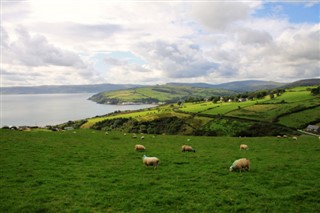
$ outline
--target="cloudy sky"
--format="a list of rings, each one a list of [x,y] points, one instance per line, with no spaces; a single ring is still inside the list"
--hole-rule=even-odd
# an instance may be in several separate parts
[[[166,1],[110,1],[86,0],[70,1],[66,0],[12,1],[1,0],[1,86],[65,85],[108,83],[158,84],[170,82],[204,82],[214,84],[233,81],[254,79],[287,82],[307,78],[320,78],[320,72],[320,4],[315,1]]]

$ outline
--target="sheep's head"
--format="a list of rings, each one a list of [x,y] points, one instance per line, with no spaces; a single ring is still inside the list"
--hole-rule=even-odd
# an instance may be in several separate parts
[[[143,155],[143,159],[146,158],[148,157],[145,155]]]
[[[230,166],[229,171],[232,172],[234,170],[232,166]]]

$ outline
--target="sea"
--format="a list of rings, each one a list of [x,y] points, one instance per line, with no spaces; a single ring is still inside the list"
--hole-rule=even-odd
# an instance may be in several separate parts
[[[143,104],[145,105],[111,105],[99,104],[87,99],[95,94],[87,93],[75,93],[73,94],[25,94],[5,95],[1,95],[1,109],[0,113],[1,117],[0,127],[7,126],[38,126],[43,127],[47,125],[56,125],[70,121],[84,119],[107,114],[115,111],[134,110],[152,107],[156,105]]]

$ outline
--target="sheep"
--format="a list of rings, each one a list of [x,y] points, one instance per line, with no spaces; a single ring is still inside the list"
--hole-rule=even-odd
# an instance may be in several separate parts
[[[142,145],[138,144],[136,145],[135,146],[135,150],[138,151],[144,151],[147,149]]]
[[[235,160],[232,165],[231,164],[229,171],[230,169],[230,172],[237,170],[241,171],[240,172],[240,174],[243,169],[247,169],[248,172],[250,169],[250,160],[249,160],[245,158],[240,158],[242,159]]]
[[[140,139],[143,140],[144,140],[144,136],[141,136]]]
[[[298,138],[295,136],[292,137],[293,140],[297,140]]]
[[[143,157],[143,162],[145,166],[154,166],[154,169],[156,169],[159,164],[160,160],[156,157],[147,157],[145,154]]]
[[[188,145],[183,145],[181,149],[182,149],[182,152],[187,152],[185,151],[190,152],[195,152],[197,151],[190,146]]]
[[[248,145],[244,144],[241,144],[240,146],[240,150],[249,150],[249,149]]]
[[[132,138],[137,138],[137,136],[138,135],[134,134],[133,133]]]

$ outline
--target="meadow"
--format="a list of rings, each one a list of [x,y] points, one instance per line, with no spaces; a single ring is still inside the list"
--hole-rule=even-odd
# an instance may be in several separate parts
[[[320,140],[316,137],[301,135],[296,142],[290,137],[286,138],[266,137],[253,138],[180,136],[176,135],[145,135],[145,140],[133,139],[131,135],[112,131],[106,136],[105,132],[82,129],[73,131],[58,132],[40,131],[23,132],[8,130],[0,130],[1,166],[0,180],[1,190],[0,196],[1,200],[0,211],[5,212],[318,212],[320,208],[320,163]],[[233,161],[242,157],[250,158],[252,166],[249,172],[229,172],[229,168]],[[142,164],[143,154],[159,157],[160,166],[155,170]],[[196,149],[196,153],[182,153],[180,147],[184,144],[190,144]],[[139,143],[146,146],[147,152],[135,152],[134,145]],[[239,146],[242,142],[249,145],[249,151],[240,151]]]

